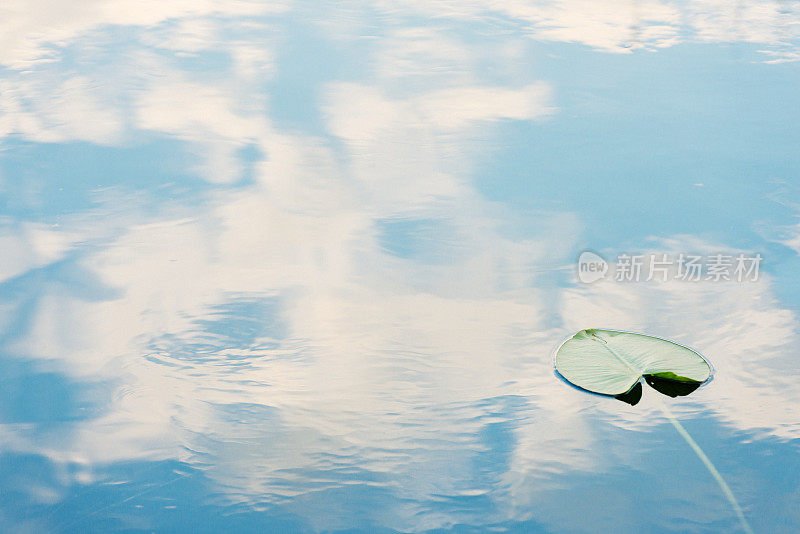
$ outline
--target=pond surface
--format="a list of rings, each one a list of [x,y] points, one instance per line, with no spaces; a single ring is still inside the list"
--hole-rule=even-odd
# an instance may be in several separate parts
[[[792,1],[472,1],[282,2],[5,0],[0,12],[0,530],[6,532],[681,532],[800,531],[800,74],[800,3]],[[554,350],[584,327],[649,333],[695,348],[714,365],[714,379],[687,396],[665,397],[646,384],[636,405],[570,388],[553,370]],[[579,281],[578,259],[587,250],[601,271],[592,284]],[[711,471],[722,477],[745,517],[742,521]],[[690,256],[703,271],[684,277]],[[752,259],[749,270],[736,272],[737,258]]]

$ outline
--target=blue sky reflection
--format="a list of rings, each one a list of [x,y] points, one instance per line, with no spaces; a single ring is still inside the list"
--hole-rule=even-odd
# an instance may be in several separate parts
[[[713,481],[661,414],[650,389],[637,407],[577,392],[552,376],[552,351],[573,330],[608,327],[653,333],[699,348],[717,367],[714,381],[688,397],[667,400],[734,489],[756,531],[800,528],[791,473],[798,473],[797,309],[798,223],[797,39],[800,7],[796,2],[464,2],[379,2],[363,5],[238,2],[114,2],[10,2],[0,13],[0,281],[0,426],[0,528],[7,530],[91,530],[482,531],[726,531],[739,524]],[[611,259],[619,253],[761,252],[766,262],[759,282],[576,283],[573,262],[587,247]]]

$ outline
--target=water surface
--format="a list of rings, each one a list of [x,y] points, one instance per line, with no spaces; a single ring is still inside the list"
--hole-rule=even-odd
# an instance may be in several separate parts
[[[665,403],[722,474],[756,533],[800,531],[800,373],[798,369],[800,267],[799,3],[750,1],[356,2],[54,2],[10,0],[0,10],[0,495],[0,530],[14,532],[158,531],[183,532],[733,532],[742,526],[719,486],[658,406]],[[665,398],[646,385],[636,406],[572,389],[553,373],[553,351],[567,336],[590,326],[644,332],[695,347],[715,365],[714,380],[686,397]],[[615,264],[619,255],[762,255],[756,281],[577,281],[576,261],[586,249]]]

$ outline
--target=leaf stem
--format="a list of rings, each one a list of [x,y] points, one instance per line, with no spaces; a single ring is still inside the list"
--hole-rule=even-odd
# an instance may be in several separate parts
[[[641,376],[641,370],[635,368],[624,358],[618,354],[611,348],[606,340],[600,337],[595,334],[590,335],[596,340],[603,343],[605,348],[620,361],[630,370],[634,372],[638,372]]]
[[[744,531],[748,534],[753,534],[753,531],[746,518],[738,502],[730,488],[708,457],[680,423],[664,403],[660,399],[656,399],[666,417],[693,450],[711,474],[718,484],[722,492],[733,508],[739,520]]]

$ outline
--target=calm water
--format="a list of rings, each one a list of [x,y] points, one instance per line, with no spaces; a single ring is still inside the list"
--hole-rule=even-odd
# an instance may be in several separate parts
[[[793,1],[445,1],[341,2],[4,0],[0,15],[0,530],[7,532],[328,532],[735,532],[741,522],[714,478],[660,408],[663,401],[720,472],[755,532],[800,532],[800,79],[800,3]],[[666,398],[647,386],[636,406],[573,389],[554,374],[552,353],[567,336],[589,326],[644,332],[695,347],[715,365],[714,380],[686,397]],[[647,254],[762,257],[758,280],[681,280],[673,270],[647,282]],[[590,249],[612,264],[607,278],[588,285],[576,280],[577,256]],[[645,259],[642,280],[616,280],[622,254]]]

